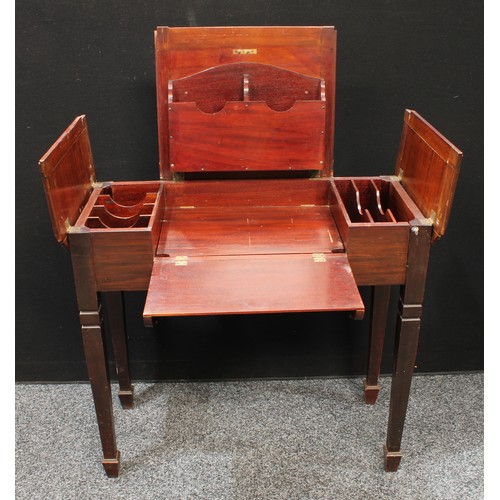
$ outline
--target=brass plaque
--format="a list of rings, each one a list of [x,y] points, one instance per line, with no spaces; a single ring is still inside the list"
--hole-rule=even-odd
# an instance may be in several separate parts
[[[244,55],[253,54],[257,54],[257,49],[233,49],[233,54],[238,55]]]

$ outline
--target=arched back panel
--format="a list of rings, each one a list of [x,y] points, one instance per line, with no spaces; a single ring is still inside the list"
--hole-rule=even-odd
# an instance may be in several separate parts
[[[169,179],[176,172],[312,170],[323,176],[332,175],[333,157],[336,34],[334,27],[232,27],[180,28],[158,27],[155,33],[160,170],[161,179]],[[190,80],[191,88],[184,88],[181,95],[178,90]],[[193,92],[193,99],[189,101],[189,91]],[[289,84],[283,85],[287,75]],[[298,99],[301,91],[305,99]],[[219,90],[221,96],[214,95]]]

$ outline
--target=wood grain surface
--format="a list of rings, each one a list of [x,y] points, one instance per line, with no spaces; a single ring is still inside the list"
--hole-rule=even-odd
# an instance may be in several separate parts
[[[38,162],[39,164],[55,237],[61,243],[66,243],[68,227],[74,224],[88,199],[92,191],[92,184],[95,180],[95,173],[86,119],[84,115],[76,117],[76,118]]]
[[[412,110],[406,110],[400,146],[396,166],[396,175],[400,176],[402,185],[418,206],[425,216],[431,219],[433,224],[433,241],[443,236],[447,227],[460,170],[462,152],[416,112]]]
[[[158,121],[160,165],[160,178],[170,180],[173,176],[172,165],[184,165],[184,170],[190,170],[188,159],[182,156],[171,157],[171,138],[172,132],[168,98],[170,81],[186,77],[220,65],[236,63],[256,63],[274,66],[324,81],[325,109],[321,109],[324,116],[324,137],[321,156],[313,168],[323,176],[331,175],[333,159],[333,146],[336,45],[336,31],[334,27],[303,26],[281,27],[158,27],[155,34]],[[201,134],[196,130],[192,131],[189,146],[195,147],[198,140],[203,141],[204,134],[211,134],[210,129],[203,129]],[[265,151],[267,146],[250,138],[249,143]],[[276,145],[268,150],[283,154],[291,143],[276,152]],[[299,164],[287,162],[286,168],[299,168]],[[258,169],[258,163],[237,166]],[[310,121],[305,118],[303,138]],[[228,146],[226,150],[240,147],[239,143]],[[255,134],[255,128],[246,126],[250,134]],[[275,139],[268,134],[263,134],[271,142]],[[275,86],[274,94],[279,93],[279,85]],[[188,147],[182,154],[190,155]],[[194,169],[201,166],[195,160]],[[238,125],[239,121],[236,116],[233,123]],[[271,170],[268,165],[260,170]],[[244,113],[237,113],[244,120]],[[217,125],[217,118],[210,123]],[[275,160],[282,166],[278,156]],[[210,168],[218,167],[214,162]],[[301,164],[305,157],[299,157]]]
[[[328,206],[298,207],[243,207],[229,209],[225,207],[175,209],[167,210],[157,250],[157,255],[227,255],[250,254],[271,254],[333,252],[343,251],[344,247]]]
[[[287,255],[192,257],[182,260],[166,257],[157,257],[155,261],[143,315],[147,318],[169,316],[267,313],[317,311],[353,311],[362,318],[364,307],[345,254],[325,254],[316,259],[310,254]]]

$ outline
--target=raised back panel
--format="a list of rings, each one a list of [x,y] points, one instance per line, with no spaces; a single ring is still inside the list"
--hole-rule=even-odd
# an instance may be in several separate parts
[[[335,83],[336,33],[334,27],[231,27],[179,28],[159,27],[155,33],[157,84],[158,116],[160,164],[160,176],[164,179],[172,178],[176,163],[170,159],[170,150],[171,135],[169,112],[169,83],[174,86],[172,82],[219,66],[237,63],[257,63],[270,66],[300,74],[305,78],[310,77],[324,81],[323,103],[318,103],[322,113],[324,125],[319,131],[322,136],[321,158],[315,159],[318,173],[325,176],[332,174],[333,160],[334,105]],[[293,164],[284,162],[263,170],[292,170],[297,167]],[[225,166],[220,170],[235,170],[247,168],[254,171],[254,166],[242,165],[236,160],[234,169]],[[199,166],[195,171],[201,170],[203,166]],[[315,107],[311,100],[311,108]]]
[[[412,110],[406,110],[400,146],[396,166],[396,174],[400,177],[402,185],[426,217],[430,218],[433,223],[433,240],[437,239],[444,235],[448,222],[458,178],[462,152],[458,149],[417,113]]]
[[[92,190],[92,185],[95,181],[95,172],[85,115],[76,118],[40,160],[39,164],[55,237],[61,243],[66,243],[68,227],[75,223]]]

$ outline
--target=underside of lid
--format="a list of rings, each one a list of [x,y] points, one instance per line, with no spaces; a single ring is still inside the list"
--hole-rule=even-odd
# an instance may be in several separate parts
[[[415,202],[424,215],[433,222],[433,241],[444,235],[448,222],[459,173],[462,156],[462,152],[417,113],[412,110],[406,110],[402,135],[396,166],[396,173],[405,189]]]
[[[68,228],[75,223],[81,211],[88,199],[92,190],[92,186],[95,181],[95,170],[91,150],[86,119],[84,115],[76,118],[40,160],[39,165],[51,217],[54,234],[58,242],[66,244]]]

